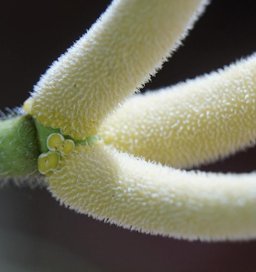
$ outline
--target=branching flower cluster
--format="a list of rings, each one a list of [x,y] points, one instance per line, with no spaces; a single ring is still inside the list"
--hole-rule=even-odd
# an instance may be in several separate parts
[[[45,184],[53,196],[66,206],[74,210],[117,225],[147,233],[190,239],[213,240],[256,238],[256,174],[218,174],[181,170],[220,159],[256,143],[256,54],[215,72],[151,93],[133,95],[150,79],[178,47],[208,3],[204,0],[115,0],[85,35],[80,38],[67,52],[58,59],[40,79],[29,99],[24,103],[21,115],[0,121],[0,172],[2,178],[40,175],[44,177]]]

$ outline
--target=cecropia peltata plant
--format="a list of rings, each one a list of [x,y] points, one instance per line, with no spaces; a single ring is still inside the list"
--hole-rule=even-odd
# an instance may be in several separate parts
[[[247,239],[256,237],[256,173],[234,174],[219,174],[180,170],[213,161],[255,144],[256,138],[256,55],[250,56],[215,72],[148,94],[134,94],[150,79],[177,48],[209,2],[204,0],[114,0],[106,11],[87,32],[50,67],[35,86],[31,96],[15,116],[6,116],[0,123],[0,173],[3,180],[41,177],[51,194],[64,205],[78,212],[131,229],[148,233],[190,239],[212,240],[231,239]]]

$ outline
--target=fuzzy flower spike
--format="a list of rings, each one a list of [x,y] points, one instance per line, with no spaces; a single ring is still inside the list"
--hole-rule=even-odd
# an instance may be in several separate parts
[[[215,73],[192,80],[154,94],[143,96],[137,95],[124,101],[147,81],[178,46],[203,10],[208,1],[190,0],[115,0],[106,11],[83,37],[52,65],[36,86],[34,91],[23,107],[26,114],[13,120],[1,121],[4,133],[1,137],[13,137],[18,128],[28,138],[26,133],[30,124],[30,139],[38,138],[40,145],[33,149],[37,143],[32,143],[30,149],[21,141],[16,144],[22,145],[17,156],[17,161],[25,151],[33,158],[37,158],[37,168],[44,176],[50,192],[64,205],[81,213],[128,228],[148,233],[190,239],[214,240],[229,239],[247,239],[256,237],[256,174],[215,174],[180,170],[147,161],[119,150],[176,167],[190,167],[225,156],[239,149],[254,144],[256,137],[256,85],[255,78],[256,58],[252,56]],[[10,175],[15,172],[16,177],[32,170],[26,165],[18,171],[6,164],[2,176]],[[27,124],[23,129],[19,128],[26,120]],[[6,155],[10,147],[5,149]]]
[[[217,160],[234,153],[238,150],[255,144],[256,134],[256,53],[249,57],[217,71],[177,85],[144,95],[136,95],[126,100],[124,105],[106,119],[100,129],[100,133],[104,138],[106,143],[111,144],[121,150],[138,156],[142,156],[146,159],[159,162],[180,168],[188,168]]]

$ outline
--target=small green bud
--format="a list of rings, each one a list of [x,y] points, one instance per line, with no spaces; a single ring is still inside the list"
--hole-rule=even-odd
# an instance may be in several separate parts
[[[60,150],[63,155],[66,155],[70,153],[74,150],[75,146],[75,144],[73,140],[69,139],[68,139],[64,141],[63,148]]]
[[[92,145],[99,141],[100,140],[102,139],[97,135],[95,135],[87,137],[87,140],[86,138],[88,145]]]
[[[38,169],[41,174],[46,174],[50,172],[52,170],[56,169],[58,165],[60,157],[58,153],[56,152],[50,151],[46,153],[42,153],[38,158]]]
[[[53,133],[49,135],[47,139],[47,146],[49,150],[53,151],[60,150],[64,144],[64,140],[65,140],[63,136],[59,133]]]

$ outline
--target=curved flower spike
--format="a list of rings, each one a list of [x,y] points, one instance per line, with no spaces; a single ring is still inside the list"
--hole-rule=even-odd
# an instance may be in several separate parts
[[[207,1],[203,0],[178,0],[115,0],[107,10],[85,35],[56,62],[51,67],[35,87],[35,91],[32,95],[33,99],[28,101],[25,107],[26,111],[33,115],[37,120],[46,126],[62,129],[63,133],[78,139],[82,139],[87,136],[95,134],[98,127],[102,120],[122,101],[150,78],[167,58],[171,50],[175,49],[201,13]]]
[[[123,106],[110,115],[100,128],[100,132],[106,143],[111,144],[120,150],[158,162],[180,168],[187,168],[213,161],[231,154],[238,150],[255,144],[256,138],[256,54],[218,71],[177,85],[157,92],[134,96],[126,101]]]
[[[228,174],[209,174],[197,172],[187,172],[146,162],[118,152],[113,149],[102,144],[90,148],[81,146],[64,161],[61,168],[49,177],[49,188],[53,195],[65,205],[81,213],[85,213],[99,219],[120,225],[126,228],[133,229],[148,233],[165,235],[180,238],[208,240],[239,239],[248,239],[256,236],[256,214],[255,210],[256,200],[256,173],[236,175]]]

